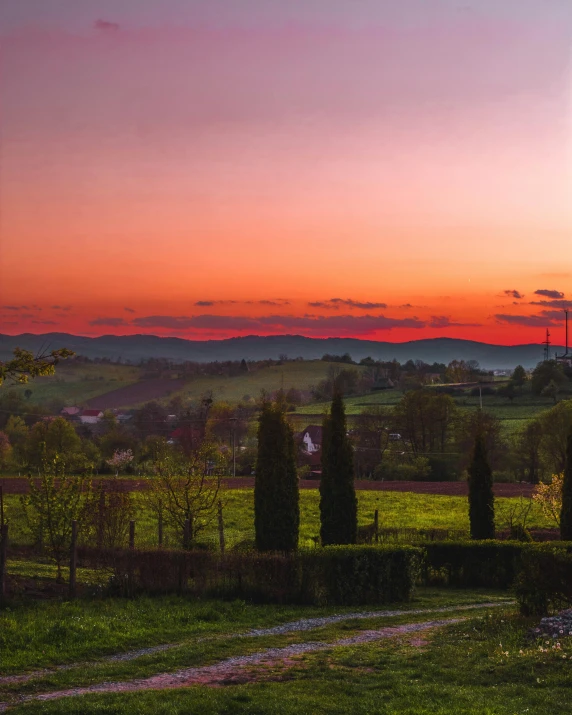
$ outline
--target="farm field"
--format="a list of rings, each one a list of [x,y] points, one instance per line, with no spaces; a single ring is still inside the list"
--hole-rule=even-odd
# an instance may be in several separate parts
[[[259,399],[262,390],[271,393],[283,387],[286,391],[292,387],[302,390],[307,390],[325,378],[332,363],[319,360],[307,361],[295,361],[256,370],[236,376],[200,376],[193,378],[157,378],[141,379],[143,369],[127,365],[60,363],[56,375],[38,378],[31,384],[23,386],[15,385],[9,388],[24,394],[26,389],[31,389],[30,404],[44,403],[57,399],[68,405],[78,405],[101,409],[125,408],[134,407],[151,400],[165,402],[177,395],[186,401],[198,401],[206,392],[211,392],[214,400],[235,404],[246,399]],[[357,370],[365,369],[356,365]]]
[[[257,606],[239,601],[228,603],[217,601],[192,602],[180,597],[140,598],[16,604],[2,619],[0,701],[13,712],[32,713],[250,713],[405,713],[421,715],[432,713],[537,713],[541,715],[567,711],[570,644],[566,638],[558,649],[539,649],[538,642],[528,640],[525,633],[536,622],[518,616],[508,593],[420,588],[411,603],[374,609]],[[299,620],[318,616],[323,620],[316,622]]]
[[[138,367],[108,364],[87,365],[64,361],[58,367],[55,375],[35,378],[33,382],[25,385],[6,385],[5,389],[13,390],[23,395],[27,389],[31,391],[29,398],[30,405],[45,403],[55,400],[61,401],[66,405],[83,405],[90,399],[128,385],[135,383],[139,380],[141,371]]]
[[[361,526],[373,523],[374,511],[379,510],[379,528],[447,529],[468,532],[468,509],[466,497],[402,492],[358,491],[358,521]],[[254,502],[252,489],[226,490],[222,495],[226,543],[231,547],[241,542],[254,540]],[[300,547],[314,547],[319,533],[319,492],[310,489],[300,491]],[[140,546],[155,546],[157,542],[157,527],[155,519],[146,507],[144,494],[135,494],[138,511],[136,517],[136,543]],[[26,533],[17,495],[6,495],[5,500],[10,529],[11,543],[24,545],[30,542]],[[506,528],[509,508],[519,502],[515,498],[500,497],[495,500],[498,528]],[[553,526],[534,504],[527,521],[530,528],[547,528]],[[198,540],[218,544],[218,534],[215,522],[206,525]],[[165,545],[168,545],[169,535],[167,531]]]

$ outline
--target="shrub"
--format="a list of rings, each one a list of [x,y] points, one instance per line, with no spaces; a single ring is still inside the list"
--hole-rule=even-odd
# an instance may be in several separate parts
[[[524,545],[520,542],[504,542],[485,540],[485,541],[429,543],[425,545],[426,553],[424,565],[424,582],[428,584],[435,580],[443,580],[450,586],[470,588],[475,587],[483,587],[507,589],[511,587],[520,569],[520,558]]]
[[[516,582],[516,593],[521,613],[525,615],[544,615],[551,609],[557,609],[572,606],[572,550],[569,546],[566,550],[550,545],[544,545],[540,547],[526,549],[522,555],[522,566]]]
[[[422,549],[408,546],[397,548],[369,546],[331,546],[318,550],[302,553],[302,601],[322,605],[351,605],[376,604],[411,600],[423,554]]]

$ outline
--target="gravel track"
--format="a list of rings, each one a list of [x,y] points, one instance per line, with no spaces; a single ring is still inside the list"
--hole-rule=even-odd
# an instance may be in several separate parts
[[[16,703],[0,703],[0,712],[4,712],[11,706],[33,700],[45,701],[89,694],[129,692],[156,689],[160,690],[187,687],[199,684],[212,686],[255,681],[260,674],[251,669],[280,665],[291,666],[293,657],[313,652],[373,642],[402,635],[431,629],[460,622],[467,619],[456,618],[452,619],[435,620],[365,631],[352,636],[329,643],[317,641],[291,645],[281,648],[273,648],[249,655],[232,657],[212,665],[187,668],[171,673],[160,673],[147,678],[121,682],[105,682],[86,687],[74,688],[20,697]]]
[[[396,610],[357,612],[321,617],[302,619],[267,628],[255,629],[242,633],[199,638],[193,642],[202,642],[219,638],[244,638],[274,635],[282,635],[294,632],[307,631],[348,620],[397,617],[407,615],[420,615],[453,612],[512,605],[515,601],[505,601],[470,604],[432,609]],[[0,676],[0,685],[11,685],[24,683],[37,678],[45,677],[57,672],[68,671],[77,668],[87,668],[107,663],[132,661],[144,656],[151,655],[187,645],[189,641],[175,643],[163,644],[129,651],[104,657],[95,661],[86,661],[60,665],[27,673],[7,676]]]

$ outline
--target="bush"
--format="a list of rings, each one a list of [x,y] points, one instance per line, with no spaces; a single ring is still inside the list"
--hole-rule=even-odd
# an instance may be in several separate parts
[[[572,547],[568,546],[566,550],[556,547],[551,544],[523,551],[522,558],[522,567],[516,582],[516,593],[521,613],[526,616],[531,615],[544,615],[551,609],[558,609],[572,606]]]
[[[302,553],[302,598],[304,602],[322,605],[351,605],[374,604],[407,601],[411,599],[422,559],[423,551],[419,548],[408,546],[398,548],[369,546],[331,546],[318,550]]]
[[[552,542],[548,544],[535,544],[520,542],[484,540],[486,541],[426,543],[422,579],[425,585],[441,581],[450,586],[465,588],[481,587],[507,589],[515,586],[522,612],[526,614],[545,612],[550,603],[572,603],[572,547],[563,542]]]
[[[520,559],[524,545],[520,542],[503,542],[487,540],[483,541],[430,543],[425,545],[426,555],[424,565],[424,580],[425,584],[441,580],[450,586],[466,588],[483,587],[507,589],[511,587],[520,569]]]

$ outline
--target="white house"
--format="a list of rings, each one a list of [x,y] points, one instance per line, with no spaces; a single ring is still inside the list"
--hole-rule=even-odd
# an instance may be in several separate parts
[[[302,441],[303,441],[305,450],[309,453],[314,453],[320,451],[322,444],[322,427],[317,425],[309,425],[302,433]]]
[[[80,422],[83,424],[96,424],[100,421],[103,416],[103,412],[101,410],[93,409],[86,409],[81,412],[79,416]]]

